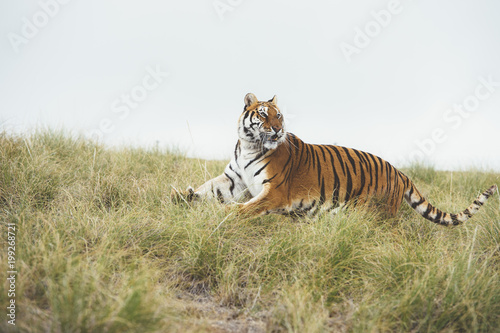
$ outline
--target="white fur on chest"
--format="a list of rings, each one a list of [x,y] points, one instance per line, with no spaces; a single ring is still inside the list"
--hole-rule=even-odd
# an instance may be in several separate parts
[[[262,161],[263,156],[257,160],[253,161],[257,156],[256,154],[241,154],[238,158],[237,163],[239,172],[246,187],[253,197],[257,196],[262,191],[263,187],[263,182],[267,176],[267,172],[263,168],[267,162]]]

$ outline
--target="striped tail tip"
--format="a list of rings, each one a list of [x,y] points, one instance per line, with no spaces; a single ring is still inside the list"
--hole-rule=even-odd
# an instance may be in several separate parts
[[[479,201],[479,199],[484,197],[484,201],[483,204],[490,196],[494,195],[495,191],[496,193],[498,188],[497,185],[493,185],[487,190],[481,194],[478,198]]]
[[[496,184],[492,186],[491,186],[489,190],[488,188],[488,192],[490,192],[490,196],[494,194],[494,193],[498,191],[498,188]]]
[[[475,215],[488,199],[491,196],[497,191],[497,185],[492,185],[489,189],[485,191],[480,195],[478,197],[468,208],[461,213],[457,215],[458,220],[461,222],[465,222],[474,215]]]
[[[466,209],[460,213],[456,214],[452,214],[444,212],[434,207],[420,194],[416,188],[412,185],[405,195],[407,202],[420,214],[425,218],[435,223],[446,226],[457,225],[465,222],[478,212],[479,210],[485,203],[498,189],[497,185],[492,186],[477,197],[477,199]]]

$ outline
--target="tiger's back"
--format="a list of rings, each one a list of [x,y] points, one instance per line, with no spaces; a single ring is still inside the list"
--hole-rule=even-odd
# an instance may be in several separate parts
[[[409,183],[409,179],[389,163],[374,155],[354,149],[339,146],[306,144],[293,134],[288,133],[286,142],[281,145],[267,158],[262,159],[261,165],[266,165],[266,181],[271,182],[272,200],[278,201],[281,208],[275,213],[281,213],[303,215],[315,215],[321,212],[331,211],[346,203],[354,200],[358,203],[364,203],[374,197],[380,197],[388,201],[388,206],[393,214],[398,210],[403,199],[405,189]]]

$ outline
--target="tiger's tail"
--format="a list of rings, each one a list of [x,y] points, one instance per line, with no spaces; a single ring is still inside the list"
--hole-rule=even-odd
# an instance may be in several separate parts
[[[420,193],[412,182],[410,182],[410,186],[406,191],[404,196],[409,205],[425,218],[435,223],[447,226],[454,225],[458,225],[465,222],[475,214],[477,213],[480,208],[488,199],[491,196],[497,191],[497,185],[492,186],[481,194],[477,198],[469,207],[462,212],[457,214],[452,214],[441,211],[430,204]]]

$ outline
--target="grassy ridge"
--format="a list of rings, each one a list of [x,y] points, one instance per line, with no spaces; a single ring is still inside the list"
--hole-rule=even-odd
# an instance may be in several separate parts
[[[16,284],[17,326],[7,325],[3,309],[0,331],[41,332],[217,332],[264,331],[320,332],[337,331],[500,332],[500,216],[498,196],[493,197],[471,221],[459,227],[447,228],[429,223],[405,205],[397,218],[385,219],[381,213],[360,209],[343,211],[336,215],[297,222],[278,216],[239,220],[217,204],[208,202],[192,207],[171,205],[169,197],[171,185],[181,188],[200,184],[221,172],[226,163],[193,160],[165,151],[133,149],[110,150],[81,139],[72,139],[62,133],[42,132],[27,137],[0,134],[0,219],[4,231],[8,222],[17,224],[17,268],[19,272]],[[499,174],[478,172],[449,173],[416,166],[405,170],[431,202],[443,210],[459,211],[467,207],[481,191],[500,180]],[[7,252],[0,251],[0,279],[6,281]],[[8,301],[6,283],[0,283],[0,304],[4,310]],[[1,249],[7,249],[6,232],[2,232]]]

